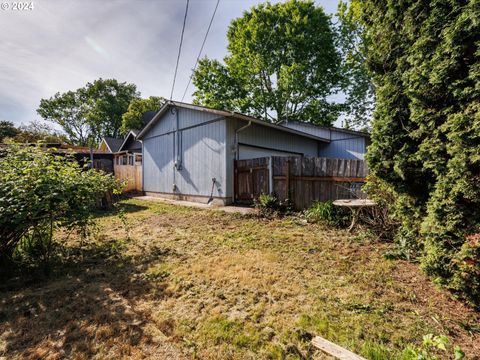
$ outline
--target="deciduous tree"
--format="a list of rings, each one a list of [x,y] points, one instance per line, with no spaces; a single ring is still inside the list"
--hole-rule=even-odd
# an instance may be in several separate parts
[[[37,112],[46,120],[54,122],[60,125],[73,143],[80,145],[88,145],[96,143],[103,137],[119,137],[122,120],[122,115],[126,112],[131,101],[139,97],[135,84],[121,83],[114,79],[99,79],[91,83],[87,83],[85,87],[63,93],[56,93],[51,99],[42,99]]]
[[[120,83],[114,79],[108,79],[104,80],[100,79],[92,83],[88,83],[84,90],[87,101],[86,117],[87,121],[91,128],[95,140],[98,141],[103,137],[111,137],[116,138],[120,136],[122,123],[122,115],[127,111],[129,106],[132,101],[138,98],[140,94],[138,93],[134,84]]]
[[[2,120],[1,122],[0,120],[0,142],[3,142],[5,138],[12,138],[16,136],[19,132],[19,130],[14,126],[13,122],[7,121]]]
[[[153,111],[158,111],[164,105],[165,99],[161,97],[152,96],[146,99],[137,98],[139,99],[133,99],[128,107],[128,109],[122,116],[122,121],[121,132],[124,136],[130,129],[140,129],[144,126],[143,121],[143,116],[146,112]]]
[[[50,143],[67,143],[68,141],[67,136],[52,128],[49,124],[43,123],[37,120],[35,120],[26,125],[23,125],[18,128],[19,132],[12,140],[17,143],[35,143],[39,142]]]
[[[362,13],[361,0],[352,0],[348,2],[340,1],[337,13],[338,22],[336,28],[338,35],[338,48],[341,54],[342,58],[343,91],[346,97],[345,108],[343,113],[345,127],[364,128],[370,128],[370,123],[375,103],[375,99],[373,81],[373,75],[367,65],[367,60],[368,48],[370,41],[368,37],[362,17]]]
[[[56,93],[51,99],[41,99],[37,113],[44,119],[55,123],[61,126],[71,142],[78,145],[88,145],[89,140],[93,134],[89,123],[86,117],[87,108],[86,107],[86,98],[83,90],[79,89],[76,91],[68,91],[64,93]]]
[[[223,63],[213,60],[203,59],[194,74],[193,81],[197,88],[194,94],[196,103],[212,107],[220,107],[244,112],[268,121],[274,121],[291,119],[331,125],[342,109],[341,105],[331,100],[331,96],[339,91],[341,86],[340,55],[336,48],[335,35],[330,19],[321,7],[315,5],[313,1],[303,1],[291,0],[284,3],[272,4],[267,2],[259,5],[244,13],[242,17],[233,20],[228,30],[228,53]]]

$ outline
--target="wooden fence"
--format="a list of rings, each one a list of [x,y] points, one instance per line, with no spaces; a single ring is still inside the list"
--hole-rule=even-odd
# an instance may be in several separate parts
[[[122,180],[126,180],[126,186],[124,190],[125,192],[132,191],[142,191],[142,164],[136,165],[120,165],[114,164],[114,173],[116,178]]]
[[[361,188],[369,171],[364,160],[322,158],[318,157],[280,157],[274,156],[262,158],[235,161],[235,200],[240,203],[250,203],[261,194],[275,194],[280,200],[291,199],[296,209],[303,209],[311,206],[314,201],[322,201],[366,197]]]

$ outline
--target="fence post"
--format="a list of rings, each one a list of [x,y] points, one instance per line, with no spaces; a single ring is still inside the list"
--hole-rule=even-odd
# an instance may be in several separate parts
[[[273,194],[274,190],[274,186],[273,181],[274,181],[273,170],[273,158],[271,155],[269,158],[268,168],[269,174],[269,193],[270,195]]]
[[[234,199],[234,203],[236,203],[238,198],[238,175],[237,160],[234,160]]]
[[[286,182],[285,191],[286,191],[285,195],[285,199],[289,199],[290,187],[290,160],[291,159],[287,158],[286,165]]]

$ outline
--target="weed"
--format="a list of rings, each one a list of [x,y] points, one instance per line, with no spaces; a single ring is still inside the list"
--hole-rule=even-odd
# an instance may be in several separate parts
[[[337,207],[335,207],[331,201],[322,202],[318,201],[313,204],[310,208],[305,211],[305,215],[308,221],[314,223],[318,222],[326,225],[335,226],[340,226],[344,225],[348,222],[349,218],[349,213],[344,209]]]
[[[352,236],[351,240],[355,242],[362,243],[366,243],[374,241],[377,239],[376,235],[369,229],[365,229]]]
[[[261,194],[255,201],[255,205],[261,217],[272,218],[293,213],[293,205],[289,199],[282,201],[278,199],[275,195]]]
[[[126,210],[124,207],[120,207],[118,211],[118,216],[121,221],[122,224],[126,234],[126,239],[130,241],[130,237],[131,225],[128,220],[126,216]]]
[[[438,353],[448,353],[447,346],[449,342],[449,338],[443,335],[437,336],[432,334],[428,334],[423,337],[423,341],[421,347],[410,346],[412,345],[407,346],[400,356],[401,360],[436,360],[440,359]],[[455,346],[453,350],[453,356],[455,360],[460,360],[464,358],[465,354],[459,346]]]

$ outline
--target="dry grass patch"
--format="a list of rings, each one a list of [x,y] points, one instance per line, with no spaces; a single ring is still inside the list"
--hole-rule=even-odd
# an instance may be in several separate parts
[[[312,335],[319,334],[371,359],[396,359],[406,344],[419,341],[427,333],[446,334],[472,358],[480,352],[477,314],[434,287],[413,264],[384,260],[385,245],[359,241],[344,231],[328,229],[315,225],[306,225],[294,218],[265,221],[252,217],[170,205],[129,200],[125,202],[127,226],[113,213],[99,217],[99,230],[80,262],[62,264],[54,276],[37,284],[25,286],[14,285],[2,291],[0,354],[9,357],[47,357],[108,358],[135,357],[225,359],[279,359],[322,358],[310,345]],[[79,246],[73,238],[68,245],[72,250]],[[109,249],[100,255],[94,249]]]

